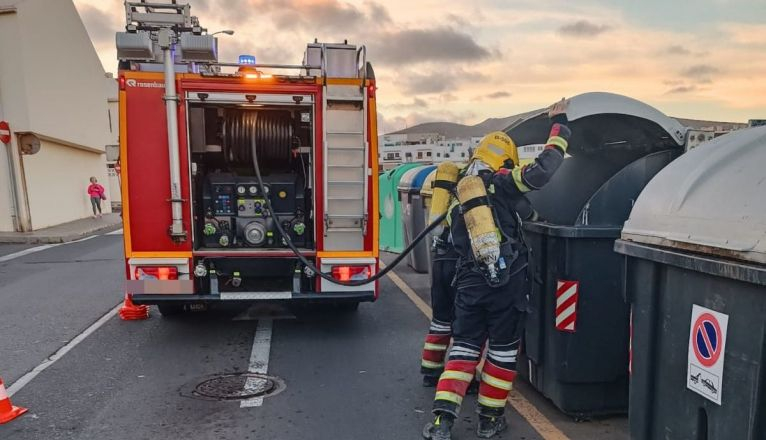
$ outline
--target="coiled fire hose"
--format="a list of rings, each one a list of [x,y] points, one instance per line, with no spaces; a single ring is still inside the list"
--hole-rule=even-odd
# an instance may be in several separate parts
[[[437,218],[413,239],[412,243],[408,246],[388,265],[382,270],[371,277],[363,280],[347,281],[341,281],[334,278],[331,274],[322,272],[319,268],[304,256],[296,246],[292,242],[289,236],[282,227],[279,221],[274,222],[275,226],[287,245],[300,261],[307,267],[317,275],[330,282],[340,285],[350,287],[356,287],[368,284],[377,280],[384,276],[396,266],[421,241],[432,231],[441,224],[448,214],[446,213]],[[251,144],[252,158],[257,180],[261,194],[266,194],[264,182],[263,182],[258,161],[256,138],[256,128],[253,124],[252,129]],[[268,213],[272,218],[276,218],[269,197],[265,197],[265,206]]]

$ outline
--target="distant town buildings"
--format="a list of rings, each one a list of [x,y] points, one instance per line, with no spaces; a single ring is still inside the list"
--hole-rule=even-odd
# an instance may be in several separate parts
[[[379,154],[379,171],[391,169],[402,163],[416,162],[429,163],[439,163],[445,161],[466,162],[472,154],[473,149],[478,145],[483,137],[477,136],[462,138],[448,139],[435,133],[415,134],[391,134],[379,136],[378,148]],[[533,160],[543,149],[544,145],[530,145],[519,147],[519,155],[522,162]]]
[[[378,142],[379,171],[384,171],[395,167],[400,164],[409,162],[438,163],[445,161],[464,162],[470,158],[473,148],[481,141],[481,136],[465,136],[448,138],[438,133],[416,133],[410,128],[407,133],[397,133],[381,135]],[[766,120],[754,119],[747,124],[696,120],[677,118],[683,125],[689,128],[687,135],[687,149],[692,149],[702,143],[735,130],[751,126],[766,125]],[[522,164],[533,161],[544,149],[544,145],[540,144],[518,146],[519,157]],[[431,123],[423,126],[431,127],[439,124]],[[502,122],[516,117],[496,120]],[[450,126],[454,133],[454,127]]]

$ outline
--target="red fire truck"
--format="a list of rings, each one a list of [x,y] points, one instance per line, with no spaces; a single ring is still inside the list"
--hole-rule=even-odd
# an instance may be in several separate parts
[[[120,147],[127,291],[135,304],[157,304],[162,314],[178,313],[191,306],[224,301],[292,300],[333,302],[349,309],[377,298],[377,281],[363,282],[378,272],[378,231],[377,145],[375,79],[364,45],[309,43],[301,65],[258,64],[253,56],[241,55],[237,63],[218,62],[218,40],[202,28],[187,4],[126,2],[127,30],[116,34],[119,70]]]

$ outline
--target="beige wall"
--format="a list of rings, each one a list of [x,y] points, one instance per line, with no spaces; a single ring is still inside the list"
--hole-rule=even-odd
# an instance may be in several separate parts
[[[103,84],[105,73],[91,41],[71,0],[27,0],[20,2],[14,1],[17,5],[16,19],[18,24],[16,37],[0,46],[17,46],[20,53],[13,59],[14,68],[23,73],[27,118],[20,118],[15,127],[15,131],[30,131],[71,143],[102,150],[109,141],[109,134],[106,95]],[[3,86],[2,93],[6,93],[7,88]]]
[[[103,68],[87,33],[71,0],[0,0],[0,8],[5,8],[0,17],[0,117],[8,121],[13,133],[30,132],[44,139],[39,153],[16,159],[16,168],[22,161],[27,194],[20,188],[19,203],[29,202],[28,208],[20,207],[23,213],[30,212],[32,230],[90,216],[89,201],[85,192],[89,176],[96,176],[108,192],[110,187],[103,153],[105,145],[113,143],[109,127],[107,95]],[[5,146],[0,146],[0,230],[12,230],[12,207],[9,189],[12,180],[8,174]],[[113,125],[118,120],[113,114]]]
[[[75,149],[43,140],[39,154],[23,156],[24,171],[33,229],[39,229],[86,217],[92,214],[90,203],[87,193],[88,180],[90,176],[95,176],[107,192],[107,201],[102,202],[102,212],[110,212],[109,206],[110,196],[104,155]]]

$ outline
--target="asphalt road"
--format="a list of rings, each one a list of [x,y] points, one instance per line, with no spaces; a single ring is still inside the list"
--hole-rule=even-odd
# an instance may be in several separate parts
[[[155,309],[148,321],[125,322],[114,316],[13,395],[13,404],[29,407],[29,414],[0,427],[0,439],[288,439],[417,439],[430,414],[433,390],[421,387],[418,372],[420,350],[428,319],[390,279],[381,280],[381,298],[376,304],[363,304],[355,314],[322,309],[292,311],[264,308],[197,313],[171,319],[161,318]],[[123,274],[121,238],[113,234],[75,243],[62,245],[0,263],[0,376],[11,385],[120,303]],[[526,385],[518,383],[519,396],[546,420],[529,421],[513,407],[508,408],[510,429],[502,439],[627,439],[625,418],[614,418],[577,424],[562,415]],[[217,374],[244,372],[266,366],[253,360],[268,354],[268,374],[277,377],[286,387],[280,392],[264,399],[261,406],[245,407],[238,401],[203,400],[189,396],[195,386]],[[455,433],[458,439],[475,439],[474,398],[468,398]],[[396,272],[420,297],[427,298],[427,279],[404,268]],[[537,431],[548,423],[563,434],[558,437],[544,437]],[[16,252],[5,248],[0,245],[0,256]]]

